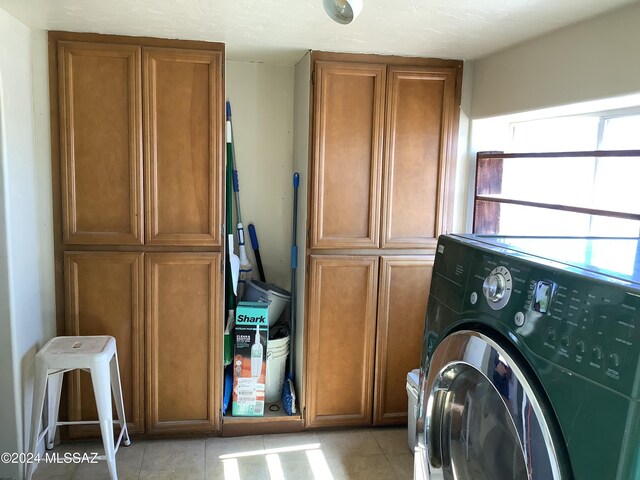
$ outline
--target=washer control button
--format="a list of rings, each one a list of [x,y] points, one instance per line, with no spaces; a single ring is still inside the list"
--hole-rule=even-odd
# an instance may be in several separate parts
[[[602,360],[603,352],[602,353],[602,348],[599,346],[594,346],[592,350],[592,357],[595,361],[599,361]]]
[[[621,361],[620,355],[614,352],[609,355],[609,364],[610,368],[612,368],[616,369],[620,367]]]
[[[561,343],[563,347],[568,347],[570,343],[570,340],[569,335],[565,334],[563,334],[561,338]]]
[[[478,297],[477,293],[476,292],[472,292],[470,296],[470,301],[472,305],[475,305],[477,303]]]
[[[525,315],[521,312],[517,312],[514,317],[514,321],[516,325],[516,326],[521,327],[524,325],[525,321]]]
[[[585,353],[586,347],[585,342],[582,340],[578,340],[576,343],[576,348],[577,354],[581,355]]]
[[[547,340],[552,343],[554,343],[556,339],[556,333],[554,328],[549,328],[547,331]]]

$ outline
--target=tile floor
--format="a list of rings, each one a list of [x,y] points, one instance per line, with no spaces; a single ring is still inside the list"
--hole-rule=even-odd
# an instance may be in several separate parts
[[[229,438],[212,438],[153,440],[133,440],[131,447],[122,447],[117,454],[118,479],[160,479],[283,480],[340,480],[344,479],[389,480],[413,479],[413,454],[407,449],[407,428],[377,428],[371,429],[309,432]],[[52,463],[42,464],[34,475],[33,479],[109,479],[106,463],[101,461],[97,464],[56,464]],[[61,443],[52,452],[66,453],[103,452],[99,442]]]

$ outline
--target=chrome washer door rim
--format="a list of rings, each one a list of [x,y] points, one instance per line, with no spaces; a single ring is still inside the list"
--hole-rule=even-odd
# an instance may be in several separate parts
[[[418,423],[418,455],[422,456],[432,478],[465,478],[459,473],[467,471],[460,463],[456,463],[447,447],[461,441],[457,438],[451,439],[451,425],[456,423],[451,410],[452,405],[463,414],[470,415],[460,403],[466,394],[460,389],[465,377],[475,380],[485,388],[486,395],[477,398],[494,397],[492,409],[500,414],[502,430],[511,430],[513,439],[510,452],[524,463],[524,467],[518,470],[526,480],[550,479],[564,480],[571,475],[563,475],[564,469],[560,461],[558,440],[552,433],[543,405],[546,400],[539,397],[516,359],[498,343],[486,335],[475,331],[463,330],[447,336],[435,349],[430,359],[426,376],[421,378],[420,399],[421,410]],[[507,384],[495,379],[496,369],[501,373],[507,370],[510,376]],[[443,432],[443,424],[449,427],[450,431]],[[458,401],[451,396],[458,393]],[[464,439],[468,446],[469,440]]]

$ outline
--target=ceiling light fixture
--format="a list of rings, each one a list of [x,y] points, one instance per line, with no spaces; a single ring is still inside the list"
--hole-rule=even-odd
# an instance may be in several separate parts
[[[352,23],[362,10],[363,8],[363,0],[323,0],[323,7],[330,18],[336,22],[344,25]]]

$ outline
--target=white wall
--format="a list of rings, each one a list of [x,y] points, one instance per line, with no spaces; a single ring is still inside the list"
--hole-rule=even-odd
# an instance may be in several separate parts
[[[469,206],[469,189],[473,187],[473,174],[472,167],[467,160],[469,153],[468,148],[469,144],[471,97],[471,92],[473,81],[474,64],[470,61],[464,61],[461,98],[456,165],[456,174],[454,192],[454,205],[452,231],[454,233],[464,233],[469,231],[467,227]]]
[[[55,328],[51,218],[50,163],[48,149],[48,102],[46,68],[46,37],[43,32],[35,33],[0,9],[0,37],[1,147],[2,182],[0,186],[0,301],[0,400],[0,451],[24,451],[28,439],[35,354]],[[0,477],[17,478],[21,473],[21,466],[0,464]],[[32,70],[35,64],[38,80],[32,83]]]
[[[456,228],[460,228],[463,211],[467,212],[465,230],[471,230],[475,163],[477,151],[500,149],[506,144],[509,122],[518,119],[584,113],[640,105],[640,27],[640,3],[567,27],[475,61],[470,66],[472,70],[470,112],[471,121],[467,154],[460,167],[466,170],[467,187],[465,191],[457,191],[455,210],[457,214]],[[465,77],[470,70],[465,62]],[[464,184],[459,178],[458,189]]]
[[[294,122],[295,128],[293,146],[294,155],[292,168],[300,174],[300,179],[298,197],[298,226],[297,231],[298,263],[296,274],[297,303],[296,308],[295,367],[296,390],[299,400],[299,405],[305,404],[303,385],[304,364],[305,318],[306,260],[307,231],[306,224],[308,205],[309,183],[309,151],[311,84],[311,54],[309,51],[298,63],[295,67],[294,114]]]
[[[231,102],[237,170],[239,178],[241,213],[246,236],[248,255],[254,266],[254,278],[258,278],[257,267],[255,263],[247,228],[249,222],[255,225],[267,282],[289,289],[291,276],[290,257],[293,190],[292,182],[293,114],[294,67],[244,62],[226,61],[226,87],[227,99]],[[234,204],[234,222],[236,217]]]
[[[640,59],[638,54],[640,42],[640,4],[636,4],[560,30],[475,61],[471,112],[472,118],[479,118],[570,104],[597,99],[621,96],[640,91]]]
[[[13,62],[9,60],[7,49],[3,47],[0,51],[0,384],[3,386],[0,391],[0,452],[13,452],[18,451],[18,423],[16,391],[13,364],[14,338],[11,320],[9,281],[9,246],[7,230],[7,220],[8,172],[7,163],[8,151],[6,125],[8,115],[5,98],[10,91],[5,85],[4,78]],[[5,44],[7,34],[11,35],[16,26],[9,17],[0,10],[0,46]],[[18,478],[18,466],[0,463],[0,478]]]

